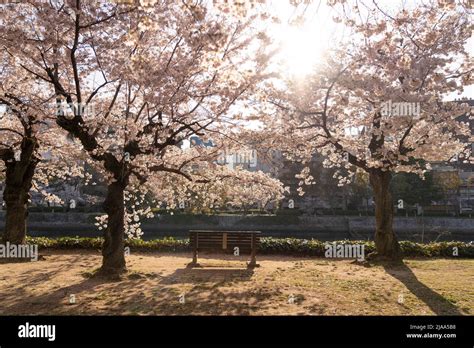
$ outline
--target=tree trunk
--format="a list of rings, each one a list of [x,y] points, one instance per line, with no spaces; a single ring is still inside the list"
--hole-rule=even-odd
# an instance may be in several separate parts
[[[114,182],[108,186],[108,190],[105,202],[104,203],[104,209],[108,216],[107,226],[104,232],[104,242],[102,248],[103,262],[100,271],[102,275],[112,276],[117,275],[126,271],[126,265],[124,253],[124,235],[125,231],[124,226],[124,212],[125,208],[124,203],[124,194],[125,184],[118,182]]]
[[[391,173],[377,169],[370,172],[370,183],[373,189],[375,205],[375,217],[376,223],[375,240],[376,252],[370,255],[369,258],[376,258],[390,260],[399,260],[401,257],[401,250],[397,239],[392,227],[393,221],[393,204],[390,189]]]
[[[29,197],[28,192],[19,187],[10,186],[7,184],[4,193],[4,200],[6,205],[5,228],[3,239],[4,243],[9,242],[12,244],[24,244],[26,237],[26,222],[28,213],[27,210],[27,205]]]
[[[6,207],[6,213],[5,228],[3,238],[4,243],[9,242],[12,244],[24,244],[26,237],[26,225],[28,213],[28,202],[30,198],[30,191],[34,174],[38,161],[34,154],[37,148],[36,140],[31,138],[24,138],[22,145],[22,151],[19,162],[12,156],[5,161],[6,169],[6,174],[5,187],[3,197]]]

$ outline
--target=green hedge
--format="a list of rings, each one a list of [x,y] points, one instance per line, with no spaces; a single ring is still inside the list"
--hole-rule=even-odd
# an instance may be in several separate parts
[[[311,256],[324,257],[325,251],[325,242],[313,239],[309,240],[292,238],[276,238],[266,237],[261,239],[261,243],[259,249],[259,254],[275,254],[301,256]],[[461,242],[440,242],[424,244],[408,241],[401,241],[400,245],[405,256],[438,257],[457,257],[453,255],[454,246],[458,248],[458,257],[469,258],[474,258],[474,244]],[[40,249],[100,249],[102,244],[103,238],[65,237],[58,238],[34,237],[27,237],[27,243],[32,244],[37,244]],[[189,240],[187,239],[164,238],[147,241],[141,240],[126,240],[125,244],[134,250],[145,251],[158,251],[171,252],[190,251]],[[354,241],[344,240],[335,242],[338,244],[365,244],[365,255],[375,250],[374,241]]]
[[[103,238],[99,237],[95,238],[87,237],[62,237],[58,238],[36,237],[27,237],[27,244],[37,244],[39,249],[45,248],[48,249],[101,249]],[[189,245],[189,241],[186,239],[162,238],[164,239],[159,239],[147,241],[137,239],[125,241],[125,245],[135,250],[150,251],[168,251],[173,252],[190,250]]]
[[[400,245],[404,255],[407,256],[432,257],[455,257],[474,258],[474,244],[470,243],[451,241],[453,242],[434,242],[425,244],[408,241],[401,241]],[[289,238],[280,239],[274,238],[262,238],[260,250],[261,254],[280,254],[324,257],[325,251],[325,245],[327,242],[311,239],[312,240]],[[364,251],[366,255],[375,250],[375,245],[373,241],[359,241],[343,240],[334,242],[338,244],[361,244],[365,245]],[[454,247],[458,248],[458,256],[453,256]]]

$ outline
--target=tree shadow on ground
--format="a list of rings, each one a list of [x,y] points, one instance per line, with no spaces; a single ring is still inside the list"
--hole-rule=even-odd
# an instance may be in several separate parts
[[[66,286],[60,287],[53,291],[37,295],[27,291],[35,288],[35,286],[54,277],[54,274],[59,272],[51,272],[47,275],[38,273],[30,273],[27,280],[24,285],[12,290],[15,293],[10,294],[9,298],[4,300],[1,310],[15,315],[48,314],[52,310],[56,310],[59,305],[66,304],[69,299],[70,295],[78,295],[85,292],[91,293],[95,291],[95,288],[108,281],[97,279],[86,279],[83,281]],[[57,314],[68,314],[66,306],[63,312]]]
[[[178,269],[168,275],[163,276],[156,273],[130,272],[117,281],[99,277],[87,277],[75,283],[38,294],[30,291],[32,287],[53,278],[56,273],[64,272],[63,268],[47,272],[46,278],[44,272],[27,272],[22,279],[26,282],[14,290],[3,303],[2,310],[3,314],[26,315],[50,314],[63,315],[98,315],[102,314],[115,315],[219,315],[224,313],[230,315],[247,315],[258,309],[260,301],[273,297],[278,293],[271,289],[250,289],[245,286],[239,286],[240,282],[248,282],[254,274],[253,270],[234,268],[226,269],[214,268]],[[70,295],[76,295],[76,304],[68,304]],[[180,302],[181,293],[185,295],[185,303]],[[230,284],[238,285],[236,287],[226,288]]]
[[[204,282],[241,281],[246,281],[250,280],[254,273],[253,269],[236,269],[230,268],[203,267],[199,268],[188,268],[178,269],[173,273],[163,278],[161,284],[191,283],[195,284]]]
[[[441,295],[418,280],[418,279],[411,269],[403,262],[397,263],[383,263],[382,266],[387,273],[404,284],[409,291],[422,301],[437,315],[463,315],[458,308]]]
[[[58,266],[56,264],[54,269],[49,269],[45,268],[39,269],[35,268],[24,271],[20,274],[17,275],[18,286],[15,291],[23,291],[28,288],[35,288],[36,286],[52,279],[59,274],[63,272],[67,272],[70,268],[69,263],[65,263]],[[72,263],[80,263],[82,260],[82,256],[78,255],[71,258],[70,261]],[[15,264],[22,263],[30,264],[35,267],[37,262],[41,265],[42,260],[32,262],[31,261],[25,262],[14,262]],[[6,265],[5,268],[9,264],[0,264],[0,266]]]
[[[267,289],[250,289],[246,288],[245,283],[250,281],[254,273],[254,269],[238,268],[231,268],[209,267],[189,268],[177,269],[175,272],[162,278],[159,284],[164,286],[167,291],[160,294],[162,297],[158,303],[155,303],[154,312],[159,314],[190,315],[221,315],[224,313],[228,315],[248,315],[259,308],[259,303],[263,300],[270,298],[275,295],[275,291],[271,291]],[[185,296],[185,302],[177,305],[180,294]],[[186,290],[181,293],[176,292],[182,284],[186,286]],[[177,288],[171,289],[166,287],[177,285]],[[234,285],[230,288],[226,288],[227,285]],[[236,290],[234,286],[237,286],[240,290]]]

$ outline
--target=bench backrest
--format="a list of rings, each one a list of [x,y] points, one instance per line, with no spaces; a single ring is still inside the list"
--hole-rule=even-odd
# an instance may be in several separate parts
[[[260,241],[260,231],[218,231],[196,230],[190,230],[190,246],[195,250],[205,250],[224,253],[234,253],[236,247],[238,247],[239,254],[247,254],[251,253],[253,247],[257,247]]]

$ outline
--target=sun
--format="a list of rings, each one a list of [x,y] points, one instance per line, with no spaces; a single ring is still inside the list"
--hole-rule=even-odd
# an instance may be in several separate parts
[[[344,26],[333,21],[334,14],[334,9],[320,1],[302,1],[293,3],[301,3],[301,6],[289,6],[288,2],[280,1],[272,1],[272,11],[277,14],[278,19],[273,26],[269,27],[269,32],[278,48],[278,53],[274,55],[277,60],[279,72],[288,77],[304,78],[313,72],[323,60],[326,53],[331,48],[335,47],[344,37]]]
[[[278,54],[282,72],[293,77],[303,77],[312,72],[315,67],[320,60],[327,47],[327,42],[324,41],[324,35],[319,30],[312,30],[308,28],[304,28],[288,26],[279,34],[280,49]]]

